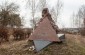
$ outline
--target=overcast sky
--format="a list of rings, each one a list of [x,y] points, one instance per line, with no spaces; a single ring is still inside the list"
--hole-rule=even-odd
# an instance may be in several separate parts
[[[61,14],[59,18],[58,19],[58,23],[59,27],[64,27],[62,26],[67,27],[72,27],[71,20],[71,16],[73,12],[76,13],[81,5],[85,4],[85,1],[83,0],[60,0],[63,2],[63,6]],[[30,25],[30,21],[29,23],[30,18],[28,17],[30,17],[30,13],[28,12],[31,12],[27,9],[26,8],[26,2],[22,0],[6,0],[7,1],[12,2],[14,2],[20,6],[20,13],[21,15],[20,16],[24,17],[25,21],[24,19],[24,25],[25,27],[29,27]],[[47,0],[49,5],[49,7],[54,7],[57,2],[57,0]],[[0,0],[0,5],[2,2],[6,1],[5,0]],[[37,1],[38,0],[36,0],[36,1]]]

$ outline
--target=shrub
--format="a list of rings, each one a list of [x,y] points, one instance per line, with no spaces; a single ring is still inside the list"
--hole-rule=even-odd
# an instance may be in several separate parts
[[[6,28],[0,28],[0,44],[3,40],[8,41],[9,39],[8,29]]]
[[[13,30],[13,35],[15,40],[20,40],[25,38],[25,35],[23,30],[19,28]]]
[[[81,35],[84,36],[85,36],[85,29],[81,29],[80,32]]]

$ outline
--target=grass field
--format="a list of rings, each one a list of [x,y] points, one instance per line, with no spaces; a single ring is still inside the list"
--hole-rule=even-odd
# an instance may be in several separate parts
[[[50,45],[39,52],[37,53],[33,52],[35,51],[30,51],[28,50],[30,45],[32,44],[26,39],[27,40],[16,41],[10,40],[9,42],[5,42],[1,44],[3,45],[0,45],[0,55],[85,55],[85,38],[83,36],[79,35],[66,34],[66,41],[62,43],[58,44],[60,43],[54,43]]]

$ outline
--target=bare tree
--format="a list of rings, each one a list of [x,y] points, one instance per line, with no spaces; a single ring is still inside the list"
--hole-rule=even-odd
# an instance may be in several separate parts
[[[46,0],[39,0],[39,1],[38,5],[39,3],[38,7],[39,11],[41,11],[45,8],[47,7],[47,4]]]
[[[13,13],[18,11],[19,6],[14,3],[10,3],[6,2],[0,5],[0,11],[4,11],[2,10],[9,12],[9,13]]]
[[[35,0],[27,0],[27,4],[31,11],[32,17],[32,21],[30,22],[34,23],[32,25],[34,31],[34,27],[36,26],[34,17],[35,15],[36,9],[37,7],[35,6],[37,6],[35,2]]]
[[[1,25],[6,27],[8,25],[12,26],[10,27],[16,26],[20,26],[21,24],[21,18],[18,16],[20,15],[15,13],[18,11],[19,6],[14,3],[10,3],[6,2],[5,3],[0,5],[0,23]]]
[[[76,21],[75,19],[76,24],[75,24],[79,29],[81,27],[80,20],[81,22],[81,17],[80,19],[78,14],[76,14]]]
[[[76,27],[78,22],[75,22],[79,20],[76,20],[76,15],[73,11],[73,13],[70,20],[71,20],[72,24],[71,22],[73,28]]]
[[[38,21],[39,23],[40,17],[35,17],[34,21],[35,19],[36,23],[35,21],[36,26],[35,26],[36,28]],[[34,24],[33,22],[32,24],[33,20],[32,18],[30,21],[31,23],[32,28]]]
[[[79,9],[77,14],[77,18],[79,21],[78,22],[79,28],[81,28],[83,29],[79,29],[82,36],[83,34],[85,37],[85,5],[82,5]]]
[[[52,17],[55,22],[57,22],[57,15],[54,8],[52,8],[51,11]]]
[[[77,14],[73,12],[73,13],[70,20],[71,20],[72,27],[75,28],[75,27],[80,28],[82,27],[82,19],[80,18],[78,12]]]
[[[35,18],[35,13],[37,13],[37,11],[41,11],[46,5],[46,0],[37,0],[35,3],[35,0],[27,0],[27,4],[31,11],[32,17],[32,21],[31,19],[33,30],[34,28],[35,27],[37,22]]]
[[[55,22],[57,22],[57,17],[58,19],[61,12],[62,6],[63,8],[63,3],[59,0],[57,0],[57,4],[56,5],[51,11],[52,16]]]
[[[35,25],[31,25],[33,26],[33,29],[36,25],[37,20],[36,22],[35,19],[36,21],[35,16],[35,12],[36,14],[38,10],[39,12],[42,11],[43,8],[47,7],[47,0],[37,0],[35,3],[35,0],[27,0],[28,2],[27,1],[28,7],[29,8],[30,8],[32,12],[31,11],[32,17],[33,20],[31,22]],[[56,5],[55,8],[52,9],[51,12],[53,16],[52,16],[55,22],[57,22],[57,18],[59,17],[63,3],[59,0],[58,0]]]
[[[85,27],[85,5],[82,5],[79,9],[79,10],[76,16],[77,16],[77,18],[79,21],[78,20],[79,24],[78,22],[79,26],[80,27]],[[82,22],[83,19],[83,23]],[[83,26],[81,25],[83,24]]]

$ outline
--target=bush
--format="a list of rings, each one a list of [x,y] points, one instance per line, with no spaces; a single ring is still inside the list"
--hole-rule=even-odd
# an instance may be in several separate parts
[[[25,35],[23,30],[19,28],[13,30],[13,35],[15,40],[20,40],[25,38]]]
[[[85,36],[85,29],[81,29],[80,32],[81,35],[84,36]]]
[[[0,28],[0,44],[3,40],[8,41],[9,39],[8,29],[6,28]]]

